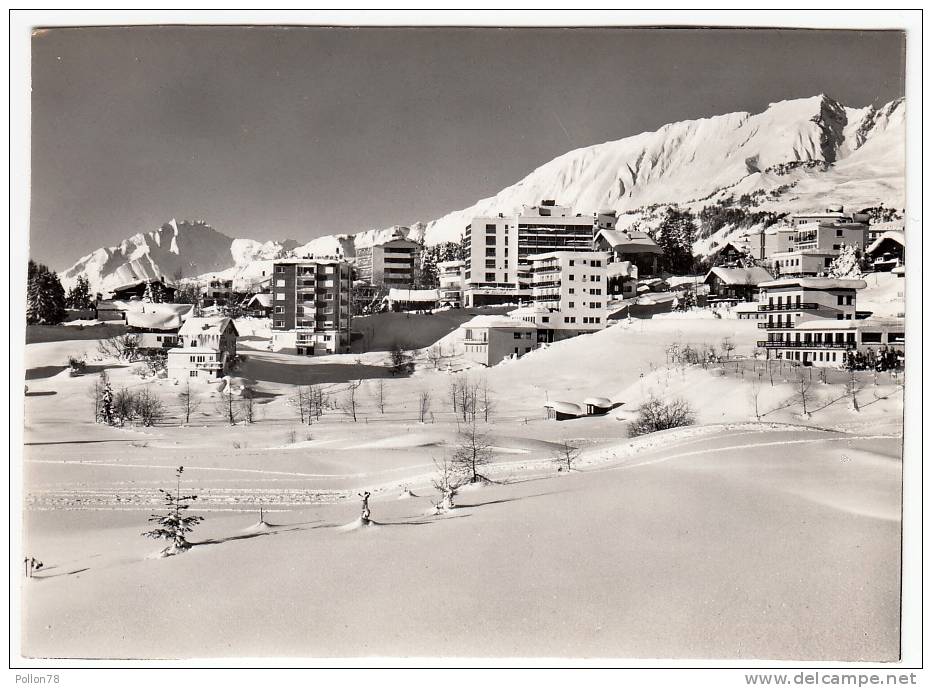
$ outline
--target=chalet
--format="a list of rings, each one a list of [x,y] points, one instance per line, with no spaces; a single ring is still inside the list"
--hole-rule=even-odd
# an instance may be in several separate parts
[[[159,278],[158,280],[138,280],[115,288],[111,290],[111,299],[119,301],[141,300],[145,300],[147,289],[159,294],[158,300],[164,302],[173,302],[176,289]]]
[[[664,252],[647,233],[633,230],[626,231],[602,229],[597,232],[593,241],[593,250],[610,252],[612,262],[628,261],[636,266],[640,276],[651,276],[659,273],[660,259]]]
[[[760,284],[773,279],[768,271],[760,267],[738,268],[713,267],[702,282],[709,286],[709,303],[725,301],[734,302],[754,300]]]
[[[709,257],[710,263],[715,266],[730,268],[743,268],[753,266],[753,262],[750,258],[743,242],[734,243],[729,241],[724,244],[713,249]]]
[[[230,361],[221,350],[209,347],[178,347],[167,350],[167,377],[179,381],[197,379],[202,380],[219,378],[228,370]]]
[[[141,308],[130,308],[125,313],[125,320],[128,332],[136,338],[138,349],[145,351],[163,351],[180,345],[179,336],[179,331],[184,321],[189,315],[193,307],[188,304],[140,304]]]
[[[273,306],[272,300],[273,296],[271,293],[260,293],[254,294],[246,299],[242,305],[247,315],[251,317],[262,318],[271,318]]]
[[[866,250],[865,255],[872,265],[875,271],[891,271],[905,263],[905,233],[901,231],[887,231],[880,235]]]
[[[183,347],[189,347],[212,348],[217,350],[231,358],[236,355],[236,345],[238,333],[232,320],[227,317],[218,316],[218,317],[188,317],[179,330],[179,341]]]

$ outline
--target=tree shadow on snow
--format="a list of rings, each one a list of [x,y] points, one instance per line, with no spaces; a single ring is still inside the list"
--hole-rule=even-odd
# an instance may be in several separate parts
[[[491,505],[514,502],[555,494],[557,491],[549,491],[535,494],[515,497],[505,498],[469,504],[466,504],[458,502],[455,508],[474,508]]]
[[[50,574],[33,574],[32,579],[41,580],[73,575],[88,571],[91,567],[85,567],[78,569]],[[48,570],[47,568],[42,570]]]

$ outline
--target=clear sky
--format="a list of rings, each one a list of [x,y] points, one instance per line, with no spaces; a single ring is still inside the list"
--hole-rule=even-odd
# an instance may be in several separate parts
[[[903,96],[904,35],[898,32],[566,29],[353,29],[172,27],[37,30],[32,53],[32,179],[31,256],[61,270],[89,251],[176,219],[202,219],[230,236],[263,240],[292,238],[304,242],[317,236],[430,220],[496,193],[547,161],[572,149],[656,129],[669,122],[742,110],[761,111],[771,102],[825,93],[855,108]]]

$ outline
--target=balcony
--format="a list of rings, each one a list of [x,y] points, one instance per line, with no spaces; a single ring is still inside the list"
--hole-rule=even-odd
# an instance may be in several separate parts
[[[811,302],[796,302],[798,303],[770,304],[762,304],[757,307],[760,312],[808,310],[816,310],[819,308],[819,304]]]
[[[535,295],[532,299],[536,302],[548,302],[559,301],[561,298],[559,294],[555,294],[551,295]]]
[[[757,325],[758,329],[770,330],[783,329],[794,329],[796,323],[790,322],[759,322]]]
[[[770,349],[785,348],[822,349],[842,349],[853,350],[857,346],[856,342],[833,342],[797,341],[765,340],[758,340],[756,345],[760,348],[766,348]]]
[[[562,284],[561,280],[553,280],[555,281],[539,282],[535,281],[531,283],[533,288],[557,288]]]

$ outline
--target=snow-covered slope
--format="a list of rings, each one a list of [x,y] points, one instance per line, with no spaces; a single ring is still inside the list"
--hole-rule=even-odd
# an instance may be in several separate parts
[[[234,239],[215,230],[204,221],[177,221],[173,219],[153,232],[135,234],[116,246],[101,248],[81,258],[60,276],[66,289],[82,274],[88,278],[92,291],[103,291],[140,279],[153,279],[163,276],[170,280],[197,276],[209,272],[226,270],[235,265],[248,265],[256,260],[269,259],[285,255],[295,246],[295,242],[261,242],[245,239]]]
[[[456,240],[474,216],[510,213],[549,197],[584,214],[608,208],[638,216],[638,209],[655,204],[705,205],[723,197],[790,187],[756,205],[788,210],[821,208],[828,201],[903,207],[905,135],[903,99],[894,100],[880,108],[850,109],[823,95],[772,104],[759,115],[742,112],[669,124],[656,131],[572,151],[548,162],[517,183],[465,209],[444,216],[427,224],[426,240],[429,244]]]
[[[83,272],[96,291],[147,276],[191,277],[209,273],[248,278],[279,255],[354,257],[356,249],[399,234],[431,244],[458,240],[467,224],[476,216],[510,213],[549,198],[585,214],[609,208],[620,212],[619,227],[640,223],[646,229],[660,217],[663,205],[676,204],[698,210],[705,206],[747,195],[744,209],[781,212],[812,211],[834,202],[857,208],[880,205],[904,208],[905,104],[901,98],[880,107],[849,108],[822,94],[814,97],[773,103],[761,114],[742,112],[669,124],[658,130],[571,151],[550,161],[496,195],[427,223],[319,237],[305,244],[234,240],[199,222],[168,223],[155,232],[134,235],[116,247],[102,248],[83,258],[62,275],[66,287]]]

